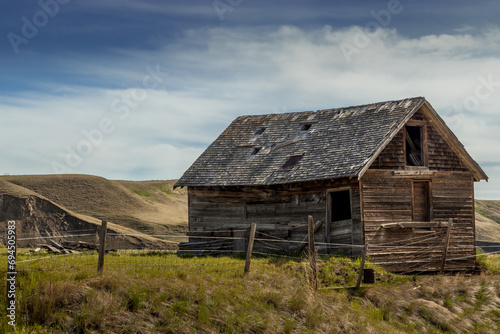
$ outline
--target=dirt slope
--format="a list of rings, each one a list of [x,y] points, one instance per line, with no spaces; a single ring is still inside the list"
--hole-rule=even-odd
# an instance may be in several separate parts
[[[37,247],[49,242],[45,237],[58,237],[50,240],[59,241],[65,240],[72,241],[76,240],[91,243],[97,243],[97,233],[101,224],[99,220],[89,216],[75,213],[28,189],[9,182],[4,179],[0,179],[0,223],[0,240],[6,240],[7,226],[6,221],[11,220],[16,221],[18,228],[18,246],[23,247]],[[127,234],[127,236],[111,237],[108,243],[108,249],[144,248],[157,249],[171,249],[173,246],[155,238],[134,236],[137,232],[110,222],[108,226],[108,234]],[[59,237],[64,235],[72,235],[67,238]]]
[[[100,219],[104,219],[129,228],[146,233],[159,234],[184,233],[187,225],[187,200],[186,191],[180,189],[172,190],[174,181],[114,181],[91,175],[31,175],[27,176],[5,176],[0,179],[30,190],[74,212]]]

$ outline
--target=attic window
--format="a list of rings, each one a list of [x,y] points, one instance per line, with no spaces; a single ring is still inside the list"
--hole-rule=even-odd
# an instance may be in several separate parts
[[[253,156],[257,154],[260,150],[262,148],[255,147],[257,148],[254,148],[251,154]]]
[[[261,127],[259,128],[254,132],[254,136],[258,136],[262,134],[266,129],[265,127]]]
[[[312,124],[305,124],[301,127],[300,131],[307,131],[311,128]]]
[[[424,153],[425,149],[425,127],[421,126],[406,126],[405,136],[406,136],[405,144],[406,146],[406,162],[407,166],[425,166],[425,157]]]
[[[296,155],[294,156],[290,156],[286,162],[279,168],[279,171],[289,171],[293,169],[302,159],[304,155]]]

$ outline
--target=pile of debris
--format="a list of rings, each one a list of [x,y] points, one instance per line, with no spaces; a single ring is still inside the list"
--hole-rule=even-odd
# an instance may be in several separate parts
[[[50,245],[43,245],[39,247],[46,249],[49,253],[60,254],[75,254],[79,253],[83,251],[97,250],[98,249],[97,245],[81,241],[71,242],[73,241],[62,241],[59,243],[49,239]]]
[[[190,254],[198,256],[207,255],[217,255],[233,250],[233,240],[213,240],[211,241],[185,242],[178,244],[177,254]]]

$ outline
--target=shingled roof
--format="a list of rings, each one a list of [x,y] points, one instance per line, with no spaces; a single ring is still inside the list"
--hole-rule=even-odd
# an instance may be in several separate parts
[[[341,108],[312,111],[277,114],[242,116],[235,119],[223,133],[218,137],[182,176],[175,186],[229,186],[281,184],[346,177],[359,177],[394,136],[426,101],[422,96],[408,99]]]

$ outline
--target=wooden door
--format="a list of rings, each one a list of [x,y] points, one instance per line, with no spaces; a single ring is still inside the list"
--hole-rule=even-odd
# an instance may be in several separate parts
[[[413,221],[430,221],[431,217],[430,210],[430,181],[412,181],[412,201]]]

